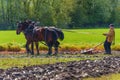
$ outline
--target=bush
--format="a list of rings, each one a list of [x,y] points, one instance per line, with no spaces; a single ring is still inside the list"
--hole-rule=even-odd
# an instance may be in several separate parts
[[[16,45],[11,45],[13,46],[8,46],[7,51],[15,51],[16,52],[21,50],[20,46]]]
[[[6,46],[2,45],[0,45],[0,51],[3,51],[7,50]]]
[[[77,45],[63,44],[65,45],[60,45],[61,49],[60,47],[59,50],[64,51],[78,51],[86,49],[86,50],[92,48],[94,48],[95,44],[85,44]],[[1,45],[0,46],[0,51],[12,51],[17,52],[22,50],[23,46],[21,46],[17,43],[6,43]],[[120,51],[120,44],[112,46],[112,50],[115,50]],[[39,45],[40,52],[42,50],[48,50],[48,47],[43,45]],[[103,45],[101,45],[96,48],[94,49],[97,50],[104,50],[104,49]],[[33,46],[35,47],[35,45]],[[25,50],[25,47],[24,48]],[[35,48],[35,49],[36,49],[37,48]]]
[[[115,50],[120,51],[120,44],[118,45],[116,45],[112,46],[112,50]]]
[[[48,47],[47,46],[43,46],[43,45],[38,48],[41,50],[48,50]]]
[[[21,48],[18,44],[14,43],[8,43],[0,45],[0,51],[16,51],[14,52],[19,51],[21,50]]]
[[[62,45],[60,49],[60,50],[65,51],[74,51],[81,50],[81,47],[73,45]]]

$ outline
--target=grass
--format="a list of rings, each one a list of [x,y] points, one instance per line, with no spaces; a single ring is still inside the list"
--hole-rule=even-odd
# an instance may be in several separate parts
[[[77,57],[81,55],[73,55],[75,56],[71,55],[60,55],[56,57],[57,56],[46,57],[46,55],[42,54],[39,56],[27,56],[23,54],[24,55],[18,55],[20,54],[16,55],[18,54],[14,55],[0,55],[2,58],[0,58],[0,68],[5,69],[12,67],[16,67],[14,66],[21,67],[26,66],[37,65],[48,64],[52,64],[57,62],[61,62],[76,61],[89,59],[93,60],[97,58],[93,56],[90,57],[89,55],[89,57],[85,56]],[[97,59],[99,59],[98,57]]]
[[[16,58],[13,59],[9,58],[3,58],[5,59],[0,59],[0,62],[3,62],[1,63],[0,64],[1,67],[0,68],[6,69],[7,68],[18,66],[19,67],[27,66],[36,65],[48,64],[52,64],[58,62],[66,62],[76,60],[75,58],[68,58],[70,59],[64,58],[57,58],[59,59],[55,58],[22,58],[24,59]],[[79,60],[78,58],[77,60]],[[18,63],[18,61],[19,61],[19,62]]]
[[[5,44],[1,44],[0,47],[0,51],[13,51],[17,52],[21,50],[21,47],[16,43],[7,43]]]
[[[25,43],[25,39],[23,34],[19,35],[18,34],[17,36],[15,31],[0,31],[0,38],[1,36],[0,44],[7,43],[12,43],[10,42],[15,43],[16,43],[16,42],[20,44],[21,44]]]
[[[102,42],[105,40],[105,37],[101,34],[104,33],[108,32],[109,29],[74,29],[70,30],[68,29],[64,29],[63,31],[65,35],[65,39],[60,43],[63,44],[77,45],[86,44],[94,44]],[[18,35],[17,36],[15,31],[14,31],[0,31],[0,38],[1,36],[0,44],[4,43],[8,43],[12,42],[14,43],[25,44],[26,41],[23,34]],[[116,44],[120,43],[119,40],[120,42],[119,32],[120,34],[120,29],[115,29],[116,33]]]
[[[79,50],[87,48],[90,48],[104,41],[105,40],[105,36],[102,35],[102,33],[104,33],[108,32],[109,29],[75,29],[69,30],[71,29],[65,29],[63,30],[65,37],[65,38],[62,42],[61,40],[61,45],[60,45],[62,48],[62,50]],[[11,43],[13,44],[17,44],[21,47],[25,47],[25,45],[26,41],[22,32],[20,35],[16,35],[16,34],[15,30],[12,31],[0,31],[0,34],[1,38],[0,42],[1,46],[3,44],[7,44]],[[114,46],[113,47],[114,50],[120,50],[120,41],[119,43],[120,39],[119,34],[120,33],[120,29],[115,29],[116,33],[116,45]],[[39,45],[42,46],[43,49],[47,49],[46,47],[41,44]],[[3,51],[4,49],[3,45],[2,47],[0,47],[1,48],[2,48]],[[18,45],[17,47],[19,48]],[[102,48],[104,47],[99,47]]]
[[[0,54],[0,68],[4,69],[17,66],[18,67],[28,66],[35,65],[50,64],[52,64],[57,62],[61,62],[76,61],[85,60],[87,59],[92,60],[101,59],[107,56],[111,56],[109,55],[100,54],[90,55],[78,54],[76,55],[60,54],[56,56],[53,56],[47,57],[46,54],[40,54],[39,56],[33,55],[35,56],[28,56],[25,54]],[[113,56],[120,56],[120,54],[113,54],[115,55],[110,55]]]
[[[100,77],[96,78],[88,78],[82,80],[120,80],[120,73],[116,74],[111,74]]]
[[[105,36],[102,35],[102,33],[107,33],[109,29],[76,29],[74,30],[64,30],[65,36],[65,40],[62,42],[65,44],[73,44],[77,45],[84,44],[95,44],[103,42],[105,40]],[[120,42],[119,32],[120,34],[120,29],[116,29],[115,32],[116,30],[116,44],[120,43],[119,40]]]

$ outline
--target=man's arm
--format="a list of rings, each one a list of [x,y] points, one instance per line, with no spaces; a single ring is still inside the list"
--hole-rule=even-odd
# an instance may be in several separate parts
[[[112,36],[113,33],[111,32],[107,33],[103,33],[104,36]]]
[[[103,33],[104,36],[107,36],[109,34],[107,33]]]

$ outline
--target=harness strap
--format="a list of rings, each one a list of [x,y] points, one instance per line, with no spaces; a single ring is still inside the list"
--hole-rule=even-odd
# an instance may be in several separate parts
[[[28,28],[25,29],[24,32],[26,34],[32,33],[32,38],[35,32],[36,28],[37,27],[35,27],[31,25],[29,25]]]
[[[47,42],[47,38],[48,28],[45,28],[45,32],[44,39],[45,37],[45,42]]]

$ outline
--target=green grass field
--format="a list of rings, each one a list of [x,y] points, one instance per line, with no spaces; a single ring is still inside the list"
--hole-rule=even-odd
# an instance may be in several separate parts
[[[60,49],[65,50],[73,50],[71,49],[75,50],[79,50],[89,48],[91,48],[100,43],[105,41],[105,36],[101,35],[104,33],[106,33],[110,30],[108,29],[71,29],[73,30],[69,29],[63,29],[64,34],[65,36],[65,38],[62,42],[61,40],[61,45],[59,46],[63,47]],[[0,31],[1,40],[0,41],[0,45],[4,44],[11,45],[8,43],[17,44],[17,45],[18,46],[14,45],[13,46],[10,50],[14,50],[18,49],[19,50],[18,44],[20,47],[24,47],[26,42],[25,38],[23,33],[19,34],[21,35],[16,35],[16,31],[15,30],[13,31]],[[120,50],[120,36],[119,38],[120,29],[115,29],[116,33],[115,46],[113,46],[113,49],[116,50]],[[46,46],[45,46],[41,44],[43,46],[41,46],[42,48],[40,49],[47,49]],[[5,48],[4,50],[2,45],[2,48],[0,48],[1,51],[6,50],[8,50],[9,52],[9,50]],[[103,48],[102,44],[100,47],[99,45],[100,49],[104,49]],[[16,49],[11,49],[14,48]]]
[[[104,41],[105,39],[105,37],[101,34],[103,33],[107,33],[109,29],[71,29],[73,30],[67,29],[62,30],[64,31],[65,39],[60,43],[63,44],[78,45],[90,43],[89,44],[93,43],[91,44],[96,44]],[[17,35],[16,36],[16,31],[0,31],[0,38],[1,36],[0,44],[5,43],[14,42],[22,44],[25,44],[25,39],[23,34]],[[116,44],[119,44],[120,42],[119,43],[120,39],[119,35],[120,33],[120,29],[115,29],[116,33]]]
[[[92,78],[82,79],[85,80],[120,80],[120,73],[118,74],[112,74],[105,76],[107,75],[97,78]]]

